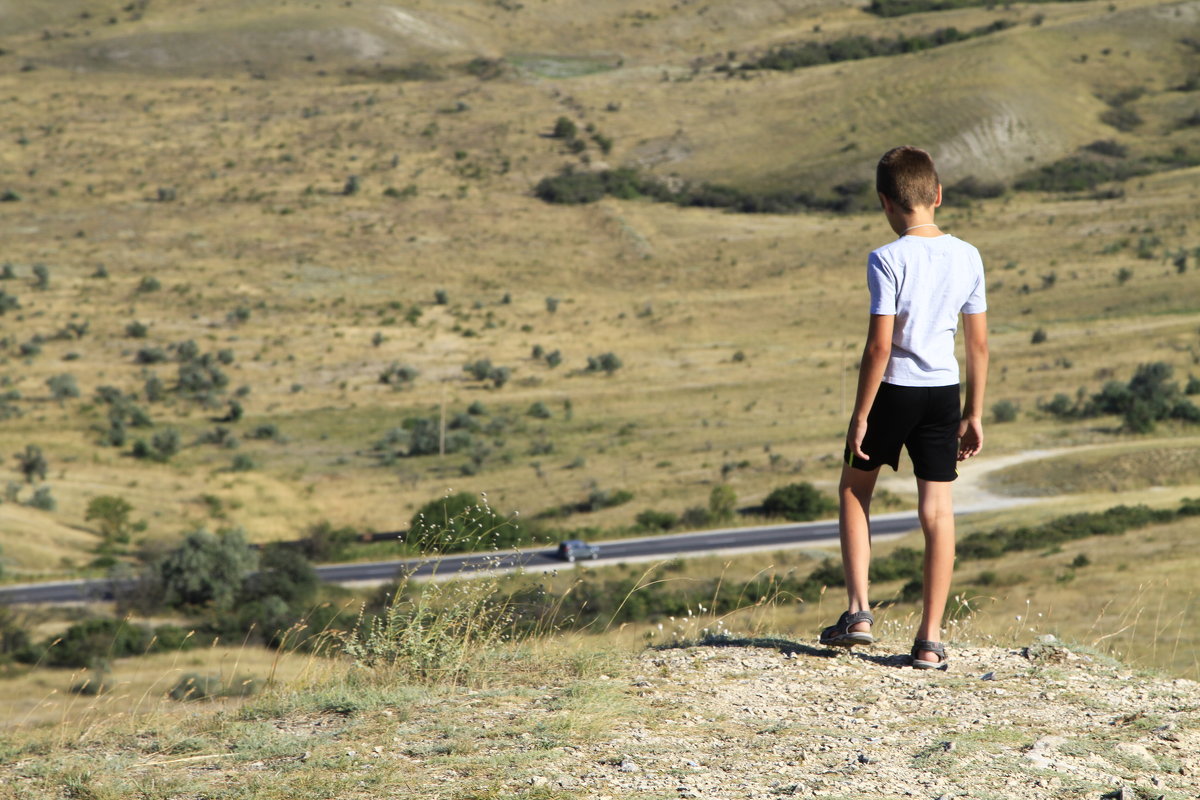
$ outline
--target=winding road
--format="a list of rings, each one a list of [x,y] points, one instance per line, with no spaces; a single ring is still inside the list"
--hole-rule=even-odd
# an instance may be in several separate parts
[[[734,553],[836,545],[839,530],[836,519],[812,522],[727,529],[596,542],[600,550],[595,564],[650,561],[712,553]],[[393,580],[402,573],[425,579],[447,578],[471,572],[500,572],[520,569],[531,572],[548,571],[571,566],[555,556],[555,549],[520,550],[416,559],[324,565],[314,568],[322,581],[346,585],[379,585]],[[1065,450],[1031,451],[991,460],[965,470],[954,488],[958,515],[1033,502],[1031,498],[1004,497],[987,492],[983,479],[987,473],[1021,462],[1057,455]],[[113,583],[105,579],[48,582],[0,587],[0,603],[25,604],[71,603],[109,600],[113,595]],[[871,515],[872,537],[878,540],[896,537],[919,528],[915,511]],[[880,478],[879,487],[911,490],[911,476],[885,474]]]

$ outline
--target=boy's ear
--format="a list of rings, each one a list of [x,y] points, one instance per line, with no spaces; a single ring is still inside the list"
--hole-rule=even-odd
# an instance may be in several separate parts
[[[942,204],[943,198],[942,186],[939,182],[938,186],[936,199],[933,205],[933,208],[938,208]]]

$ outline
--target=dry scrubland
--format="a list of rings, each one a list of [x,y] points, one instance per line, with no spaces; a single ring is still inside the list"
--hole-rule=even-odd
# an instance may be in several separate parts
[[[627,526],[639,510],[697,507],[723,479],[751,506],[774,487],[801,479],[831,487],[864,327],[863,255],[891,235],[877,212],[753,215],[610,197],[584,206],[545,205],[531,188],[563,167],[636,166],[667,181],[713,181],[756,192],[798,185],[828,198],[840,184],[869,178],[877,154],[902,139],[930,147],[945,181],[1006,181],[1110,139],[1140,159],[1200,148],[1194,121],[1197,3],[1091,2],[963,9],[881,20],[845,3],[537,2],[281,3],[217,1],[0,3],[0,183],[5,294],[18,300],[0,315],[10,416],[0,423],[1,482],[21,480],[12,455],[34,443],[45,453],[55,511],[0,503],[0,539],[6,581],[72,575],[91,561],[98,536],[84,509],[101,494],[126,498],[150,540],[171,541],[193,526],[242,526],[253,541],[293,539],[317,519],[373,531],[403,528],[416,507],[450,489],[485,492],[494,508],[527,516],[606,490],[632,490],[631,503],[565,520],[564,525]],[[705,614],[479,650],[459,686],[423,685],[313,657],[229,646],[113,662],[114,691],[94,699],[69,692],[85,676],[39,669],[2,682],[4,717],[42,728],[0,743],[0,790],[18,797],[235,796],[647,797],[848,796],[1096,797],[1123,784],[1147,797],[1195,796],[1196,685],[1127,671],[1149,667],[1196,679],[1194,522],[1180,522],[962,565],[955,579],[954,675],[930,677],[892,668],[911,635],[913,604],[883,606],[875,656],[831,659],[802,643],[840,611],[840,590],[805,605],[784,598],[716,620]],[[943,227],[979,245],[989,269],[994,374],[988,397],[1017,406],[1017,420],[989,426],[989,456],[1044,450],[1057,456],[990,475],[986,489],[1053,501],[989,511],[964,522],[963,534],[1127,502],[1167,507],[1196,494],[1194,430],[1165,423],[1152,437],[1122,433],[1120,419],[1059,420],[1037,410],[1040,402],[1130,378],[1139,363],[1167,362],[1180,384],[1200,369],[1198,169],[1160,171],[1075,194],[1014,192],[941,210]],[[1012,28],[925,52],[779,72],[715,70],[784,43],[979,28],[1003,18]],[[386,460],[374,446],[407,417],[456,416],[477,402],[499,427],[472,451]],[[599,577],[683,581],[808,571],[824,551],[603,568]],[[161,696],[183,672],[281,679],[251,703],[198,714]],[[229,377],[205,405],[176,394],[148,403],[147,376],[175,384],[174,345],[191,340]],[[109,424],[99,386],[133,394],[154,420],[119,448],[100,444]],[[184,446],[164,463],[130,456],[132,440],[174,427]],[[550,135],[559,116],[596,129],[580,154]],[[470,379],[462,366],[483,359],[512,370],[503,386]],[[737,647],[685,648],[707,632],[729,630]],[[572,570],[536,579],[561,592],[589,573]],[[72,375],[80,396],[54,399],[48,379]],[[418,371],[401,389],[379,380],[393,364]],[[1082,648],[1020,651],[1049,633]],[[604,352],[622,361],[610,376],[584,367]],[[30,618],[39,637],[64,624],[54,613]],[[201,443],[219,424],[239,446]],[[169,360],[139,365],[138,352],[157,347]],[[533,348],[563,356],[553,369]]]
[[[21,396],[0,432],[3,453],[41,446],[57,511],[0,504],[9,576],[51,575],[88,562],[95,528],[82,518],[92,496],[124,496],[153,537],[172,537],[193,525],[242,525],[254,541],[294,537],[317,518],[372,531],[402,529],[416,506],[450,489],[486,492],[496,509],[527,514],[585,498],[593,488],[634,491],[634,501],[566,524],[627,525],[639,509],[701,506],[723,474],[746,504],[787,480],[831,481],[863,328],[862,254],[889,235],[877,213],[750,215],[609,198],[588,206],[548,206],[530,195],[534,182],[570,163],[644,164],[656,174],[763,189],[788,183],[827,193],[835,183],[868,178],[877,153],[898,139],[926,143],[942,161],[945,180],[1010,178],[1103,137],[1145,154],[1196,146],[1195,129],[1179,125],[1195,94],[1177,90],[1197,68],[1195,52],[1177,40],[1197,12],[1196,4],[1080,3],[877,18],[840,3],[698,9],[689,4],[413,4],[409,6],[174,2],[170,5],[57,4],[52,12],[9,3],[1,60],[5,125],[0,182],[19,199],[4,204],[3,254],[16,277],[2,285],[21,305],[4,313],[8,382]],[[942,211],[944,227],[980,245],[991,269],[995,377],[990,397],[1021,406],[1018,422],[993,428],[992,453],[1112,438],[1109,431],[1040,418],[1037,401],[1130,374],[1137,363],[1166,360],[1184,380],[1197,359],[1196,265],[1179,274],[1171,255],[1200,246],[1194,224],[1196,170],[1190,168],[1127,180],[1122,198],[1102,200],[1018,193]],[[735,50],[749,54],[787,41],[983,25],[999,17],[1018,23],[1007,31],[922,53],[731,78],[712,69]],[[155,429],[131,429],[124,448],[100,446],[108,410],[92,398],[102,384],[140,396],[148,372],[174,383],[174,363],[137,365],[137,351],[190,340],[205,354],[226,351],[228,384],[210,409],[174,396],[148,405]],[[371,447],[410,415],[458,414],[476,400],[511,424],[471,452],[381,462]],[[548,135],[561,115],[612,139],[608,155],[593,144],[579,157]],[[1111,92],[1138,87],[1141,124],[1123,133],[1099,120]],[[184,446],[166,465],[129,457],[130,443],[171,426]],[[239,389],[244,418],[227,426],[241,447],[197,444]],[[469,379],[462,365],[483,358],[512,370],[503,389]],[[396,391],[379,377],[393,363],[420,371],[410,387]],[[614,374],[581,373],[589,358],[612,351],[623,364]],[[81,397],[53,400],[47,379],[71,374]],[[531,355],[535,344],[564,358],[555,370]],[[481,77],[463,72],[471,57],[494,58]],[[279,440],[251,439],[261,425],[275,425]],[[48,269],[47,288],[34,288],[36,264]],[[22,355],[21,346],[39,335],[40,353]],[[145,339],[126,334],[133,321],[147,326]],[[552,416],[525,416],[539,400]]]

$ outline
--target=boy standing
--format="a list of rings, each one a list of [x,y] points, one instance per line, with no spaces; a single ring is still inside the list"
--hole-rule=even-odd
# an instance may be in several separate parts
[[[873,251],[868,258],[870,313],[868,336],[861,363],[855,404],[846,439],[845,462],[839,487],[841,548],[850,608],[820,635],[821,644],[847,647],[874,642],[868,599],[868,572],[870,557],[869,507],[880,465],[897,468],[902,444],[913,462],[918,489],[918,513],[925,539],[922,618],[912,650],[914,668],[946,670],[947,657],[940,639],[942,619],[949,592],[955,554],[955,529],[950,484],[957,477],[956,463],[979,453],[983,440],[981,417],[988,362],[984,274],[979,252],[969,244],[939,230],[933,215],[942,202],[941,186],[931,157],[923,150],[905,145],[886,152],[878,164],[876,182],[883,213],[899,239]],[[963,409],[959,407],[959,369],[954,350],[954,337],[961,313],[966,343],[966,389]]]

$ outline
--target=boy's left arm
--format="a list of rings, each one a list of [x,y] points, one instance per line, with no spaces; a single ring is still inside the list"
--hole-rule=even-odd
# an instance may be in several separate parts
[[[981,450],[983,441],[982,419],[989,358],[986,312],[962,315],[966,349],[966,390],[962,420],[959,427],[959,445],[958,460],[962,461],[975,455]]]

